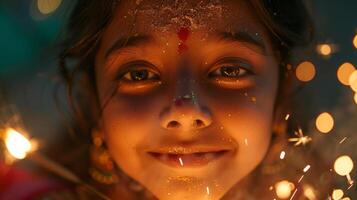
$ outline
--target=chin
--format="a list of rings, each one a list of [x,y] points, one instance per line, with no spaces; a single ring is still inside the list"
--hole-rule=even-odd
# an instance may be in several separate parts
[[[187,189],[179,190],[167,192],[160,192],[156,195],[155,195],[158,199],[163,200],[218,200],[224,195],[222,194],[218,194],[217,192],[214,194],[209,194],[205,191],[207,190],[205,188],[204,191],[198,191],[195,189],[190,188],[192,189]]]

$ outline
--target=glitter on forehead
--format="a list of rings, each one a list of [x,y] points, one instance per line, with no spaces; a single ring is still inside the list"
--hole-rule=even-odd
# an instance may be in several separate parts
[[[165,31],[169,30],[175,27],[191,27],[192,29],[203,28],[207,28],[207,22],[211,22],[218,19],[222,17],[224,13],[228,9],[223,4],[221,0],[199,1],[194,4],[194,1],[180,0],[167,0],[162,2],[159,4],[151,3],[145,4],[145,1],[142,1],[139,9],[129,14],[135,15],[136,14],[145,16],[149,16],[150,20],[148,23],[150,24],[151,28],[158,29]]]

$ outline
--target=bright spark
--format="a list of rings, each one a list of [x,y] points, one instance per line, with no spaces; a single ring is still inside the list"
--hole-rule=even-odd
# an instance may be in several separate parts
[[[351,187],[352,189],[353,184],[354,185],[353,181],[347,189],[348,191]]]
[[[302,175],[298,181],[298,183],[300,183],[304,177],[304,175]]]
[[[309,170],[311,166],[309,165],[307,165],[303,170],[305,173]]]
[[[210,192],[209,187],[207,185],[206,190],[206,191],[209,196]]]
[[[285,120],[288,120],[290,116],[290,114],[288,114],[285,116]]]
[[[294,198],[297,191],[297,190],[296,188],[290,199],[291,200]]]
[[[288,141],[291,142],[295,142],[294,146],[303,145],[303,146],[310,142],[312,139],[312,138],[308,136],[304,136],[304,135],[301,128],[300,127],[298,131],[295,131],[295,135],[298,137],[293,138],[289,138]]]
[[[181,166],[183,166],[184,165],[181,157],[180,156],[179,161]]]
[[[342,144],[347,138],[348,137],[344,137],[339,143],[340,144]]]
[[[280,159],[284,159],[286,154],[285,151],[281,151],[280,155]]]

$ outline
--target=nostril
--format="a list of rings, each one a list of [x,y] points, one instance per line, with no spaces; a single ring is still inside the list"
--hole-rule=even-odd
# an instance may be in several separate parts
[[[202,120],[196,119],[195,121],[194,119],[193,126],[196,128],[200,128],[205,126],[204,122]]]
[[[167,128],[175,128],[180,127],[180,124],[176,121],[171,121],[167,124]]]

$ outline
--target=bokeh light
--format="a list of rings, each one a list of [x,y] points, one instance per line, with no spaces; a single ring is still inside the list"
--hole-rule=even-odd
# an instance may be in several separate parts
[[[349,80],[349,82],[350,86],[353,91],[357,92],[357,70],[356,70],[350,75]]]
[[[333,129],[334,125],[334,120],[332,116],[329,113],[325,112],[319,115],[316,120],[316,127],[319,131],[323,133],[327,133],[331,131]]]
[[[334,189],[332,193],[332,199],[335,200],[340,200],[344,195],[344,194],[343,190],[339,189]]]
[[[317,199],[314,188],[311,187],[313,186],[307,185],[303,185],[304,196],[309,200],[315,200]]]
[[[275,188],[277,196],[281,199],[286,199],[290,197],[292,192],[295,188],[294,184],[288,181],[284,180],[275,184]]]
[[[37,7],[40,13],[47,15],[48,14],[52,13],[58,9],[58,8],[61,4],[62,0],[37,0]]]
[[[338,68],[337,75],[338,79],[341,83],[345,85],[349,85],[349,78],[352,73],[356,70],[354,66],[351,63],[347,62],[345,63],[344,63]]]
[[[352,159],[349,156],[345,155],[337,158],[334,164],[334,169],[336,173],[342,176],[346,176],[350,174],[354,166]]]
[[[353,40],[353,44],[356,49],[357,47],[357,34],[356,34]]]
[[[296,76],[300,81],[307,82],[311,80],[315,77],[316,72],[315,67],[312,63],[308,61],[304,61],[297,66],[296,71]]]
[[[317,52],[322,55],[327,56],[331,54],[332,53],[332,49],[331,45],[327,44],[320,44],[322,45],[318,45],[317,48]]]

